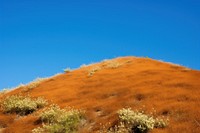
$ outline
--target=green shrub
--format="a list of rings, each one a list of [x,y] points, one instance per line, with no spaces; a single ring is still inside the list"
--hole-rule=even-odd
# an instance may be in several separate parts
[[[7,97],[1,102],[1,106],[4,112],[9,113],[18,113],[16,114],[24,115],[29,114],[33,112],[39,108],[40,108],[44,107],[47,103],[47,101],[41,98],[33,99],[29,98],[31,97],[25,96],[12,95]]]
[[[54,133],[71,133],[76,131],[80,123],[83,118],[83,116],[82,111],[73,109],[68,110],[62,109],[61,109],[56,105],[52,105],[39,115],[39,119],[44,123],[42,128],[40,127],[32,130],[33,133],[45,132]]]

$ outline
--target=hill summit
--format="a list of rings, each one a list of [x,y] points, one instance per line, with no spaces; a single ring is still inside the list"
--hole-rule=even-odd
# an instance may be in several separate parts
[[[164,128],[155,128],[150,131],[154,133],[175,133],[179,132],[184,133],[198,133],[200,130],[200,71],[194,70],[178,65],[155,60],[149,58],[129,57],[121,57],[108,60],[93,64],[87,65],[83,65],[79,68],[75,70],[66,69],[64,73],[53,76],[48,78],[38,79],[28,84],[19,86],[8,92],[0,94],[1,106],[5,99],[11,96],[27,96],[33,98],[42,98],[49,103],[40,108],[36,103],[37,109],[29,110],[22,115],[18,113],[19,109],[5,112],[5,109],[2,108],[0,112],[0,131],[8,133],[26,133],[31,132],[34,128],[41,127],[44,121],[39,121],[40,113],[50,106],[53,105],[58,105],[61,111],[66,107],[70,107],[74,110],[82,110],[84,115],[77,129],[77,132],[94,133],[109,129],[114,128],[115,125],[119,125],[119,110],[126,109],[141,111],[158,118],[168,119],[167,126]]]

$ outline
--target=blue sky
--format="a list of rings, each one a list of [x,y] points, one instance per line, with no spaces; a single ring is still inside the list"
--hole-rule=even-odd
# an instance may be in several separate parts
[[[177,63],[200,71],[200,1],[198,0],[119,0],[0,0],[0,89],[15,86],[21,83],[26,83],[37,77],[41,77],[50,76],[61,71],[67,67],[76,68],[85,63],[97,62],[107,58],[111,58],[130,55],[137,56],[147,56],[152,58]]]

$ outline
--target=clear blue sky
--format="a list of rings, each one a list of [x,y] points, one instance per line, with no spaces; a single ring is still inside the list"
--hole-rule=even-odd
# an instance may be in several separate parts
[[[103,59],[129,55],[138,56],[147,56],[156,59],[177,63],[191,68],[200,70],[200,0],[108,0],[0,0],[0,89],[15,86],[21,83],[26,83],[37,77],[42,77],[49,76],[62,71],[66,67],[76,68],[85,63],[97,62]]]

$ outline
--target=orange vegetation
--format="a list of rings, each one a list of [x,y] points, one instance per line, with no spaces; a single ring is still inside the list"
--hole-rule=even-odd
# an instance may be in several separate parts
[[[111,125],[118,120],[116,113],[119,109],[130,107],[134,110],[142,108],[146,112],[150,112],[155,108],[157,116],[164,116],[169,118],[169,125],[163,129],[154,129],[150,132],[155,133],[196,133],[200,132],[200,71],[193,70],[177,65],[154,60],[147,58],[125,57],[110,60],[106,60],[96,64],[92,64],[88,66],[85,66],[73,71],[51,77],[32,89],[24,91],[25,90],[22,86],[1,96],[2,100],[6,95],[19,94],[27,94],[33,97],[37,97],[41,96],[48,100],[51,103],[58,104],[61,108],[68,106],[80,109],[85,110],[86,121],[84,126],[80,128],[80,132],[97,132],[103,125],[107,126]],[[32,129],[41,125],[41,123],[37,123],[38,115],[37,117],[37,112],[23,117],[20,117],[14,114],[6,114],[1,111],[0,116],[0,124],[2,132],[13,133],[26,133],[31,132]]]

